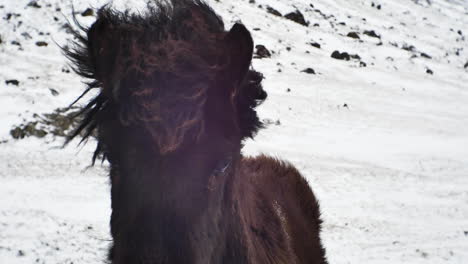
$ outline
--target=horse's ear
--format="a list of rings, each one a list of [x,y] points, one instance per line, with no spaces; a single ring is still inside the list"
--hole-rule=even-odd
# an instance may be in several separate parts
[[[89,29],[87,33],[88,41],[88,50],[93,67],[95,78],[105,86],[114,84],[116,78],[114,77],[117,75],[116,68],[120,45],[121,33],[110,23],[104,18],[99,18]]]
[[[242,82],[246,75],[249,70],[252,58],[253,52],[253,40],[249,31],[242,24],[236,23],[225,37],[225,41],[227,45],[230,59],[229,62],[229,72],[231,80],[237,85]]]

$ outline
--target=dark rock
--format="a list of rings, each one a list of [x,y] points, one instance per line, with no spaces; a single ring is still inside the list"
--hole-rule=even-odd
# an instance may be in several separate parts
[[[11,136],[15,139],[21,139],[25,137],[25,135],[21,129],[20,127],[17,127],[11,130],[10,131]]]
[[[87,8],[86,10],[81,13],[81,16],[85,17],[88,16],[92,16],[94,15],[94,11],[90,8]]]
[[[281,123],[279,119],[275,121],[271,119],[265,118],[267,119],[263,119],[262,122],[266,125],[281,125]]]
[[[403,44],[402,49],[405,50],[412,52],[416,51],[416,49],[413,45]]]
[[[350,54],[350,56],[349,54],[350,58],[357,59],[355,60],[359,60],[362,58],[357,54]]]
[[[59,136],[64,137],[74,129],[79,123],[81,118],[76,117],[79,110],[78,108],[67,108],[63,109],[57,109],[53,112],[48,114],[39,115],[35,114],[33,117],[35,120],[13,127],[10,131],[11,136],[15,139],[21,139],[27,137],[33,136],[41,138],[46,136],[47,134],[51,134],[55,136]]]
[[[17,18],[21,16],[21,14],[15,13],[7,13],[5,18],[3,19],[10,20],[12,18]],[[19,23],[20,24],[22,24],[21,20]]]
[[[348,37],[356,39],[360,39],[360,38],[357,32],[350,32],[347,34],[347,38]]]
[[[1,34],[0,36],[0,44],[2,44],[3,40],[2,42]]]
[[[361,61],[360,62],[360,67],[367,67],[367,64],[365,62]]]
[[[38,46],[40,47],[44,47],[48,46],[48,43],[44,41],[39,41],[35,43],[37,47]]]
[[[10,131],[11,136],[15,139],[22,139],[28,136],[35,136],[39,138],[41,138],[47,135],[47,133],[45,130],[36,128],[38,122],[30,122],[25,125],[20,127],[21,126],[16,127]]]
[[[26,255],[25,254],[23,250],[18,250],[17,255],[18,257],[22,257]]]
[[[431,69],[427,68],[426,71],[427,74],[433,75],[433,71]]]
[[[56,136],[66,136],[67,131],[70,130],[78,124],[79,120],[75,117],[78,111],[71,111],[67,109],[65,112],[63,109],[57,109],[56,111],[50,114],[45,114],[43,115],[45,119],[45,123],[48,127],[49,132]]]
[[[23,32],[21,35],[26,39],[32,39],[32,36],[27,32]]]
[[[305,26],[308,26],[309,24],[310,23],[306,22],[304,17],[302,13],[298,10],[295,10],[297,11],[285,15],[284,17],[295,22]]]
[[[379,10],[381,9],[381,5],[380,4],[375,7]]]
[[[371,37],[372,37],[380,39],[381,37],[373,30],[366,30],[362,33]]]
[[[282,14],[280,12],[273,8],[269,6],[267,6],[267,12],[273,15],[277,16],[282,17]]]
[[[432,59],[432,57],[425,53],[421,52],[420,56],[421,54],[421,58],[422,57],[429,59]]]
[[[287,52],[288,51],[291,51],[291,47],[286,47]]]
[[[270,58],[271,56],[271,54],[269,50],[263,45],[257,45],[255,46],[256,50],[254,56],[254,58]]]
[[[321,47],[321,45],[319,43],[315,42],[312,42],[308,43],[308,44],[316,48],[320,49]]]
[[[301,71],[302,72],[309,74],[316,74],[314,69],[310,68],[307,68]]]
[[[461,30],[459,30],[456,32],[460,35],[464,35],[463,34]]]
[[[21,43],[17,41],[13,40],[15,41],[11,41],[12,46],[13,45],[20,46],[21,48]]]
[[[468,68],[468,61],[467,61],[464,66],[464,68]]]
[[[339,22],[338,25],[345,26],[347,24],[344,22]]]
[[[346,103],[344,103],[343,106],[344,107],[349,109],[348,104]]]
[[[59,94],[60,93],[56,90],[52,88],[49,88],[50,91],[53,96],[58,96]]]
[[[327,15],[320,10],[318,9],[313,10],[325,19],[327,20],[331,18],[335,18],[334,15]],[[335,21],[337,20],[335,19],[334,19]]]
[[[335,50],[331,55],[331,57],[339,60],[344,60],[349,61],[350,59],[350,55],[346,52],[340,53],[339,51]]]
[[[254,28],[251,30],[256,31],[260,31],[262,29],[258,28]]]
[[[41,8],[41,6],[36,2],[38,1],[32,1],[27,4],[28,7]]]
[[[288,92],[291,92],[291,89],[289,88],[288,87],[286,91]]]
[[[11,84],[17,86],[19,85],[19,81],[14,79],[10,79],[12,80],[7,80],[4,82],[8,85]]]

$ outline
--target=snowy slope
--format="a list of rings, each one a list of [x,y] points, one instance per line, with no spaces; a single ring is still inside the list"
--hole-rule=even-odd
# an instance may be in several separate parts
[[[273,53],[271,58],[254,59],[254,67],[265,74],[264,86],[270,97],[259,109],[261,117],[272,124],[244,147],[246,155],[265,153],[287,159],[296,165],[307,178],[321,202],[324,221],[323,237],[330,263],[468,263],[468,68],[463,67],[468,61],[468,2],[460,0],[409,0],[365,1],[330,0],[324,1],[279,0],[209,1],[224,19],[227,27],[240,20],[250,29],[257,44],[263,44]],[[55,108],[67,106],[85,87],[75,75],[67,72],[69,68],[56,43],[64,46],[70,37],[63,25],[71,13],[71,2],[63,0],[37,1],[40,7],[28,6],[29,0],[3,0],[0,4],[0,216],[0,263],[98,263],[104,259],[109,242],[108,223],[110,212],[106,164],[88,169],[94,142],[78,148],[73,144],[61,150],[63,139],[49,135],[42,139],[32,138],[13,140],[9,133],[13,126],[34,119],[33,114],[51,113]],[[284,15],[299,9],[309,23],[307,27],[267,12],[267,5]],[[75,1],[75,10],[80,13],[90,6],[98,7],[106,1]],[[337,60],[329,56],[336,50],[359,55],[360,59]],[[143,11],[143,1],[129,3],[121,0],[117,5]],[[84,23],[92,23],[93,17],[77,16]],[[314,68],[316,75],[300,72],[307,68]],[[380,38],[365,35],[363,31],[374,31]],[[356,32],[361,39],[347,37],[348,32]],[[6,84],[6,80],[18,80],[19,85]],[[46,41],[48,46],[37,46],[37,41]],[[310,42],[320,43],[321,48],[311,47]]]

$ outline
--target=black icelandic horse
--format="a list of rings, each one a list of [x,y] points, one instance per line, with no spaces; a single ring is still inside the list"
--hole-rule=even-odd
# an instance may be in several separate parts
[[[255,109],[268,96],[261,86],[262,74],[251,69],[253,41],[249,32],[242,24],[236,24],[226,33],[222,20],[204,3],[198,0],[174,0],[149,6],[145,14],[133,14],[117,11],[106,5],[98,11],[95,23],[89,28],[80,27],[86,34],[74,33],[78,40],[65,52],[79,75],[90,80],[86,92],[98,87],[100,93],[83,108],[81,123],[68,140],[82,134],[83,140],[96,133],[98,143],[93,159],[100,157],[109,161],[110,167],[112,214],[110,224],[113,243],[109,253],[109,262],[115,264],[266,264],[327,263],[320,237],[321,222],[318,203],[307,182],[291,164],[267,156],[243,157],[241,151],[243,140],[254,136],[262,126]]]

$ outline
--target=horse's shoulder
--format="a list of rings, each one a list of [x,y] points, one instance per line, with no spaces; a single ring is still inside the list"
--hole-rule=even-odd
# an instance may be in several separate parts
[[[255,157],[242,157],[238,178],[238,193],[240,213],[245,225],[247,239],[256,249],[255,253],[256,263],[305,263],[315,259],[309,256],[316,254],[318,244],[314,239],[319,237],[320,226],[321,222],[318,203],[306,180],[291,163],[272,157],[262,155]],[[266,261],[274,257],[275,261]]]
[[[314,213],[318,213],[318,203],[305,177],[289,162],[272,157],[261,155],[256,157],[245,157],[241,160],[240,171],[240,175],[236,178],[241,181],[240,186],[243,186],[242,191],[250,190],[253,195],[262,200],[278,201],[289,206],[301,206],[308,205],[299,210],[308,210],[310,205],[314,209]]]
[[[243,183],[244,188],[250,189],[255,196],[267,198],[271,201],[277,201],[284,206],[292,208],[295,207],[300,211],[305,212],[309,219],[319,219],[319,204],[306,178],[290,163],[286,161],[263,155],[260,156],[243,158],[241,164],[241,175],[239,178]]]

